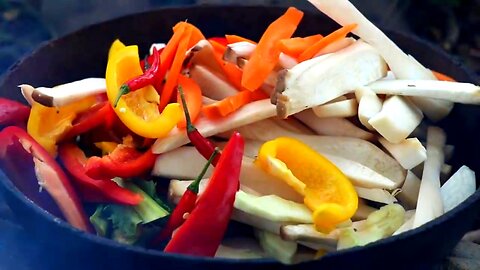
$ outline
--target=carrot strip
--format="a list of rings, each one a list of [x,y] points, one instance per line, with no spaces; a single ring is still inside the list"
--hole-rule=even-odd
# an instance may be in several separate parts
[[[246,90],[247,91],[242,91],[235,95],[205,106],[203,107],[202,112],[207,118],[214,119],[223,117],[228,115],[234,112],[243,106],[253,101],[267,98],[266,94],[259,90],[253,92]]]
[[[160,96],[161,96],[159,108],[161,112],[170,101],[170,97],[171,99],[174,89],[177,84],[177,79],[180,74],[185,57],[187,51],[189,47],[190,39],[193,29],[192,27],[187,26],[182,36],[177,48],[173,62],[168,73],[168,75]]]
[[[241,85],[241,80],[243,72],[238,66],[232,63],[225,62],[223,59],[223,55],[226,49],[226,45],[221,44],[218,42],[214,40],[209,39],[209,40],[213,47],[215,52],[217,62],[219,63],[222,68],[224,74],[230,83],[236,88],[240,90],[246,90]]]
[[[351,25],[346,25],[343,27],[333,32],[321,39],[306,50],[298,56],[298,61],[301,62],[312,58],[322,49],[328,45],[338,40],[346,37],[348,33],[350,33],[355,27],[356,29],[357,24],[349,24]]]
[[[323,38],[323,36],[319,34],[315,35],[314,35],[301,38],[302,37],[297,37],[288,39],[284,39],[280,41],[279,42],[279,49],[284,53],[296,58],[304,51]]]
[[[434,75],[438,80],[443,81],[447,81],[456,82],[456,80],[449,76],[445,74],[441,73],[437,71],[431,70]]]
[[[289,38],[292,36],[301,20],[303,16],[303,12],[295,8],[291,7],[283,15],[273,22],[271,23],[262,36],[255,50],[243,70],[242,82],[242,86],[251,91],[258,89],[263,83],[270,73],[275,67],[279,60],[280,51],[277,45],[278,41]]]
[[[227,43],[230,44],[240,42],[248,42],[253,44],[257,44],[257,43],[249,39],[236,35],[225,35],[226,39],[227,39]]]
[[[225,51],[227,47],[223,44],[219,42],[216,40],[212,39],[208,39],[208,40],[212,46],[215,52],[216,52],[222,55]]]
[[[204,40],[206,39],[202,32],[195,26],[191,24],[187,24],[192,28],[192,33],[189,41],[188,48],[190,48],[197,44],[200,40]]]
[[[199,115],[201,111],[202,107],[202,93],[200,88],[197,83],[193,80],[180,74],[178,78],[178,87],[182,87],[184,94],[189,114],[192,122],[195,122]],[[186,128],[186,120],[184,114],[183,117],[177,125],[178,128]],[[177,90],[177,101],[183,109],[183,105],[181,101],[180,93]]]
[[[174,33],[163,50],[162,51],[160,56],[162,65],[161,64],[158,79],[163,80],[168,70],[172,64],[175,56],[178,45],[185,31],[187,24],[184,22],[178,22],[173,28]],[[161,84],[164,82],[156,82],[155,87],[157,91],[161,91]]]

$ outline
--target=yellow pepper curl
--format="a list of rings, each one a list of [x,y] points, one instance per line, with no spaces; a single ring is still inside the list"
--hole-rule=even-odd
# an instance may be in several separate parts
[[[269,141],[262,145],[255,163],[268,173],[281,179],[287,183],[298,192],[304,196],[304,204],[313,211],[313,219],[316,229],[323,233],[327,233],[334,229],[339,224],[350,219],[356,211],[358,206],[358,197],[352,184],[349,180],[337,167],[324,157],[303,143],[295,139],[285,137],[281,137],[274,140]]]

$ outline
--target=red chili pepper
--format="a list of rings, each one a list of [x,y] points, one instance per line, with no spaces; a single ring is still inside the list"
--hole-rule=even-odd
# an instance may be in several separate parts
[[[88,202],[93,202],[91,200],[99,201],[109,203],[115,203],[127,205],[138,205],[143,200],[142,196],[131,191],[125,188],[121,187],[110,179],[97,180],[93,179],[86,175],[85,170],[85,166],[87,159],[83,151],[77,146],[71,143],[60,145],[59,150],[59,156],[65,168],[71,175],[76,185],[79,189],[81,197]]]
[[[192,123],[186,102],[183,90],[181,87],[177,87],[179,92],[184,110],[186,122],[187,135],[191,142],[200,154],[207,159],[211,156],[215,149],[215,147],[213,143],[202,135],[196,128]],[[213,166],[216,166],[222,154],[218,154],[212,162]]]
[[[129,80],[122,85],[114,102],[114,107],[116,107],[119,100],[122,96],[132,91],[138,90],[149,85],[153,85],[160,79],[158,78],[161,64],[159,51],[154,48],[153,51],[153,55],[154,59],[152,64],[148,70],[143,74],[139,76]]]
[[[88,176],[95,179],[110,179],[114,177],[130,178],[142,175],[151,170],[155,162],[156,155],[152,153],[151,149],[149,149],[143,153],[133,148],[121,144],[116,147],[114,151],[108,155],[101,157],[93,156],[88,159],[85,169]]]
[[[184,223],[186,214],[191,213],[195,206],[197,200],[199,189],[199,185],[204,176],[212,162],[215,157],[219,152],[218,147],[212,154],[205,165],[203,169],[194,182],[190,184],[172,213],[167,223],[159,235],[155,237],[150,246],[156,246],[162,241],[170,237],[174,231]]]
[[[20,124],[26,122],[29,116],[30,112],[30,107],[16,101],[4,98],[0,98],[0,126],[6,126]]]
[[[109,102],[106,102],[98,103],[85,112],[80,114],[76,117],[72,123],[72,127],[65,136],[64,140],[70,139],[87,132],[103,124],[105,125],[107,129],[111,129],[116,116],[114,111]]]
[[[236,131],[230,139],[223,152],[217,166],[214,171],[205,190],[198,200],[196,205],[193,210],[188,216],[184,224],[180,226],[167,245],[164,251],[168,253],[177,253],[200,256],[214,256],[222,240],[231,216],[236,193],[239,187],[239,181],[240,171],[244,148],[244,141],[241,135]]]
[[[10,126],[0,132],[0,165],[16,188],[41,207],[53,214],[57,214],[59,210],[65,219],[73,226],[81,230],[90,231],[90,226],[78,196],[72,184],[67,176],[60,166],[46,150],[40,145],[24,130],[18,127]]]

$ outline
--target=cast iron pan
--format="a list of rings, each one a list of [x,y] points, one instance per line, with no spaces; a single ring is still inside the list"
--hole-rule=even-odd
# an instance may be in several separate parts
[[[1,95],[18,100],[23,100],[16,85],[27,83],[38,86],[51,86],[91,76],[104,77],[108,48],[114,39],[119,38],[127,44],[138,44],[144,54],[152,42],[166,41],[171,36],[171,28],[176,22],[186,19],[200,28],[207,37],[233,33],[254,39],[258,39],[268,24],[284,12],[285,8],[267,7],[229,7],[208,6],[200,7],[165,9],[129,16],[92,26],[70,35],[45,44],[32,54],[13,66],[0,86]],[[45,252],[38,264],[39,269],[243,269],[289,268],[272,260],[239,260],[202,258],[167,254],[157,251],[123,245],[76,230],[59,218],[54,217],[34,204],[18,191],[7,177],[1,173],[0,186],[6,200],[18,219],[32,238],[43,243]],[[318,261],[307,262],[296,266],[302,269],[361,269],[424,268],[438,262],[448,254],[466,231],[471,229],[480,207],[480,192],[477,192],[460,206],[421,228],[362,247],[330,254]],[[480,126],[475,121],[480,118],[480,107],[457,105],[451,115],[439,125],[448,131],[448,143],[456,145],[453,163],[455,169],[464,163],[480,174],[480,146],[477,142]],[[457,62],[435,47],[410,36],[387,31],[388,35],[402,48],[413,55],[426,66],[453,76],[456,80],[478,83],[477,79]],[[336,24],[318,12],[306,13],[304,19],[297,32],[299,36],[317,33],[327,33],[337,28]]]

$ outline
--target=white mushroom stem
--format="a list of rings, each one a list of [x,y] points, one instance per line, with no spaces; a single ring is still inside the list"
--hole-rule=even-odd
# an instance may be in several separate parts
[[[436,80],[432,72],[424,67],[415,59],[405,53],[378,28],[363,15],[352,3],[347,0],[338,0],[334,1],[328,0],[309,0],[315,7],[334,20],[338,23],[343,26],[356,23],[357,27],[352,32],[358,36],[364,41],[375,47],[385,60],[390,68],[398,79],[413,79]],[[445,101],[417,97],[412,100],[429,118],[435,121],[443,118],[450,112],[453,107],[453,103]]]
[[[381,111],[382,107],[382,101],[372,90],[367,87],[361,87],[355,90],[355,95],[358,102],[358,117],[360,121],[364,126],[370,130],[375,130],[368,122],[369,120]]]
[[[367,122],[386,139],[393,143],[399,143],[408,137],[420,123],[423,117],[422,112],[412,103],[408,99],[398,96],[390,96],[384,103],[381,111]]]
[[[461,203],[474,193],[476,189],[476,185],[475,172],[466,166],[462,166],[455,174],[450,177],[440,189],[444,208],[445,213],[449,211]]]
[[[420,180],[413,172],[409,171],[408,170],[407,175],[405,181],[402,187],[401,186],[401,191],[397,196],[403,206],[407,209],[415,209],[417,204],[418,197],[420,186],[421,181]]]
[[[44,87],[40,87],[34,88],[33,86],[26,84],[18,85],[21,89],[22,94],[30,105],[34,101],[48,107],[59,107],[67,105],[87,97],[107,92],[106,91],[106,83],[104,78],[88,78],[60,85],[52,88]]]
[[[425,162],[418,198],[415,219],[413,224],[413,228],[418,227],[436,218],[444,213],[442,198],[440,190],[440,175],[441,167],[444,162],[444,156],[443,149],[445,145],[446,136],[443,130],[437,127],[429,127],[427,137],[427,158]]]
[[[459,103],[472,104],[480,104],[480,86],[469,83],[465,83],[445,81],[421,80],[382,80],[371,83],[368,87],[376,93],[381,94],[395,95],[410,96],[425,97],[437,99],[441,99]]]
[[[198,84],[202,91],[202,94],[207,97],[216,100],[221,100],[229,96],[237,94],[238,90],[232,85],[223,78],[217,75],[211,71],[206,67],[201,65],[193,65],[190,69],[190,75],[193,80]]]
[[[356,99],[346,99],[348,100],[343,100],[313,107],[312,109],[316,116],[321,118],[338,117],[350,117],[356,115],[358,110],[358,104]]]
[[[356,42],[356,39],[355,39],[351,37],[346,37],[333,42],[322,49],[314,56],[316,57],[327,54],[336,52],[349,46]]]
[[[224,60],[235,64],[239,64],[237,59],[249,59],[255,49],[257,45],[249,42],[242,41],[242,42],[233,43],[228,45],[223,57]],[[279,65],[283,68],[291,68],[299,63],[295,59],[283,53],[280,53],[279,60]],[[243,63],[238,66],[242,66],[246,63]]]
[[[203,117],[197,120],[195,124],[200,133],[204,136],[208,137],[252,123],[272,117],[276,114],[275,110],[275,106],[271,104],[269,100],[260,100],[247,104],[235,112],[223,118],[215,120],[211,120]],[[184,129],[180,129],[174,128],[165,138],[161,138],[156,141],[152,147],[152,151],[157,154],[163,153],[171,150],[183,145],[187,144],[189,140]]]
[[[391,204],[397,202],[397,199],[389,192],[383,189],[374,188],[376,189],[369,188],[355,187],[355,189],[359,197],[365,199],[376,202],[387,204]]]

